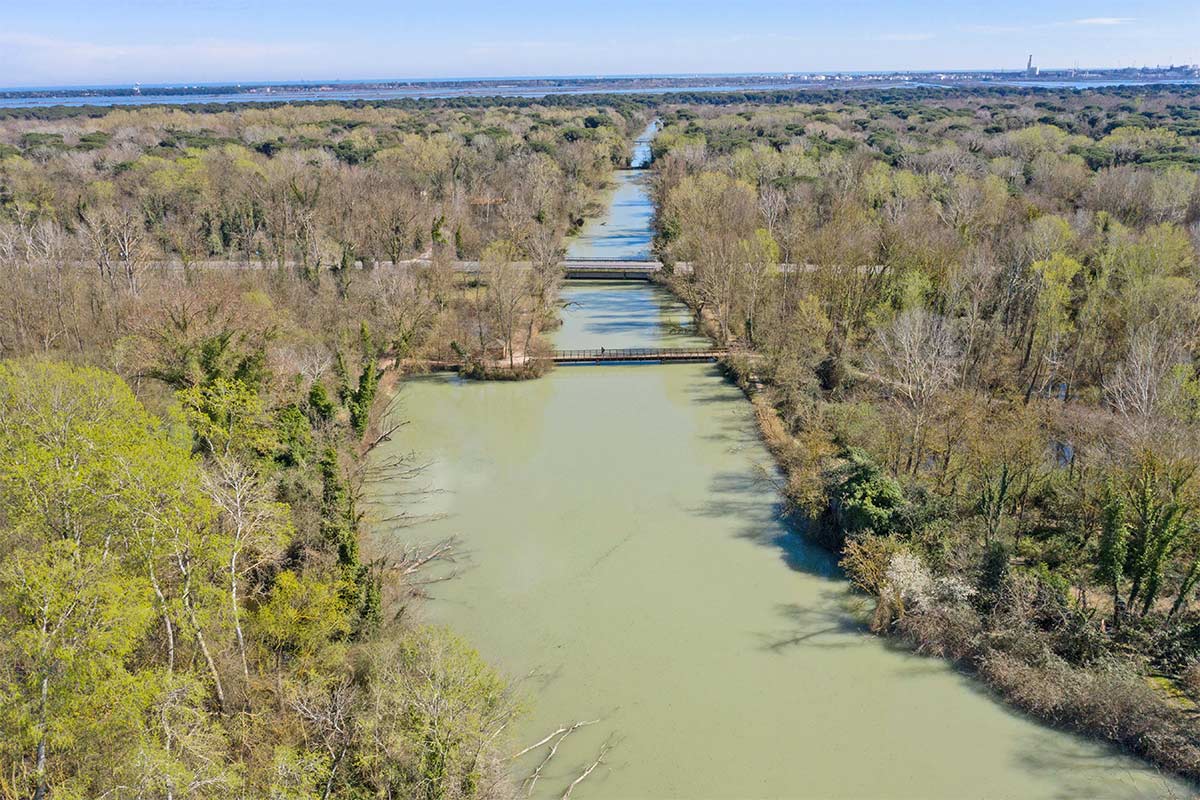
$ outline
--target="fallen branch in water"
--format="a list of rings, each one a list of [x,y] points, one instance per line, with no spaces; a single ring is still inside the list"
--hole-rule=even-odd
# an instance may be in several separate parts
[[[561,735],[553,745],[545,757],[530,776],[523,783],[528,783],[527,793],[527,797],[531,796],[537,781],[545,767],[555,755],[559,747],[566,738],[578,728],[594,724],[600,721],[600,719],[588,721],[580,721],[565,729],[560,728]],[[551,739],[556,734],[552,734]]]
[[[571,726],[561,726],[537,742],[510,756],[510,760],[514,760],[549,742],[557,736],[567,732],[572,729],[583,725],[592,724],[599,721],[599,720],[584,722],[578,722]],[[534,674],[532,670],[530,674]]]
[[[545,744],[551,740],[556,736],[566,731],[567,727],[560,727],[541,740],[511,756],[509,760],[514,760]]]
[[[603,759],[612,746],[608,741],[601,748],[596,760],[581,773],[567,788],[560,800],[568,800],[576,786],[591,774],[603,761]]]
[[[390,569],[398,572],[403,576],[411,575],[434,560],[452,560],[450,555],[456,543],[456,537],[450,537],[439,542],[428,551],[423,553],[417,548],[406,548],[398,559],[391,565]]]
[[[363,455],[369,453],[380,444],[391,440],[391,435],[404,426],[408,424],[408,421],[404,421],[392,425],[380,433],[364,446],[363,451]]]

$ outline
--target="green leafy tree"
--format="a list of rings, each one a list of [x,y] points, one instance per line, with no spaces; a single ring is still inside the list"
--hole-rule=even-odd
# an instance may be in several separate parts
[[[351,380],[344,356],[339,352],[335,365],[336,373],[339,380],[339,397],[349,412],[352,429],[360,435],[364,433],[369,423],[382,372],[378,367],[379,350],[375,345],[368,326],[365,322],[361,324],[359,337],[361,369],[356,381]]]
[[[845,537],[854,537],[871,534],[884,535],[891,533],[895,516],[906,505],[902,488],[861,450],[852,447],[845,455],[846,461],[831,476],[830,499],[838,527]]]
[[[481,796],[487,782],[495,779],[501,765],[486,758],[485,744],[498,736],[517,710],[501,679],[460,639],[443,629],[425,628],[410,632],[395,643],[372,650],[367,665],[373,690],[354,722],[359,741],[370,744],[360,749],[355,760],[363,780],[381,796],[408,797],[418,800],[454,800]]]
[[[313,447],[311,426],[307,418],[295,403],[285,406],[276,413],[275,429],[279,448],[277,458],[284,465],[290,467],[300,467],[307,463],[311,456]]]
[[[176,695],[185,633],[213,668],[207,635],[214,621],[205,578],[226,541],[208,529],[209,510],[199,490],[199,472],[187,446],[174,440],[148,415],[119,377],[99,370],[48,363],[0,363],[0,698],[0,749],[14,776],[30,782],[33,796],[100,796],[123,784],[170,784],[174,777],[203,773],[206,787],[195,796],[218,796],[236,786],[236,778],[210,750],[203,757],[178,747],[185,726],[198,743],[220,735],[202,697],[192,690]],[[221,696],[218,672],[209,670],[219,700]],[[177,730],[169,719],[191,720]],[[162,647],[148,644],[156,636]]]
[[[1128,551],[1129,527],[1125,517],[1125,504],[1110,481],[1106,487],[1101,515],[1101,534],[1096,569],[1096,578],[1111,590],[1113,605],[1113,625],[1119,624],[1120,586],[1124,574]]]
[[[1151,453],[1142,455],[1140,463],[1126,483],[1125,491],[1129,522],[1128,544],[1125,570],[1131,584],[1127,602],[1131,610],[1140,602],[1142,616],[1150,611],[1161,590],[1165,570],[1172,556],[1183,543],[1185,534],[1193,527],[1195,509],[1186,493],[1195,468],[1186,464],[1167,465]]]
[[[381,608],[382,600],[380,578],[369,566],[361,561],[358,543],[358,518],[353,497],[342,475],[337,451],[330,447],[325,450],[320,465],[322,484],[321,517],[320,528],[323,540],[335,552],[341,573],[343,598],[357,614],[355,633],[361,637],[373,632],[381,622],[382,615]]]
[[[307,396],[307,402],[309,414],[313,422],[326,422],[332,419],[336,411],[336,404],[329,398],[328,393],[323,383],[318,380],[313,383]]]
[[[274,454],[279,445],[276,428],[259,393],[240,381],[219,378],[209,384],[179,391],[178,396],[185,419],[194,432],[201,451],[215,455],[249,454],[253,457],[264,458]]]

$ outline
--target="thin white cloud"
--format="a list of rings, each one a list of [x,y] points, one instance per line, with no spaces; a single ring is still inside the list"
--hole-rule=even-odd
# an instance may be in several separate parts
[[[1136,21],[1135,18],[1119,17],[1093,17],[1074,20],[1073,24],[1077,25],[1096,26],[1114,26],[1127,24]]]
[[[735,34],[722,41],[732,43],[812,43],[815,37],[811,35],[797,35],[777,33],[756,33],[752,34]],[[898,33],[869,34],[864,38],[869,41],[888,42],[915,42],[926,41],[936,38],[935,34],[926,32]],[[842,37],[848,40],[862,41],[863,37]]]
[[[251,77],[281,61],[308,60],[321,53],[321,47],[314,44],[206,38],[163,44],[136,43],[132,44],[90,42],[17,32],[2,32],[0,36],[0,74],[25,74],[34,79],[57,78],[80,82],[116,79],[134,81],[176,80],[163,73],[203,75],[218,73],[225,77],[237,72]]]
[[[969,33],[992,34],[1023,33],[1029,29],[1025,26],[1015,25],[968,24],[959,27],[961,31]]]
[[[467,46],[468,50],[478,53],[501,52],[510,52],[520,50],[538,50],[557,49],[570,51],[580,47],[580,45],[567,42],[551,41],[523,40],[525,41],[487,41],[477,42]]]
[[[995,24],[971,24],[960,26],[960,30],[968,33],[989,34],[1014,34],[1059,29],[1066,27],[1077,26],[1108,27],[1126,25],[1136,22],[1138,18],[1122,17],[1092,17],[1079,19],[1051,22],[1033,23],[1025,25]]]
[[[728,37],[724,41],[735,43],[740,43],[761,41],[790,42],[808,42],[812,41],[812,36],[805,36],[775,33],[736,34]]]
[[[876,41],[897,42],[918,42],[931,40],[935,38],[935,34],[926,32],[924,33],[893,33],[883,34],[873,37]]]

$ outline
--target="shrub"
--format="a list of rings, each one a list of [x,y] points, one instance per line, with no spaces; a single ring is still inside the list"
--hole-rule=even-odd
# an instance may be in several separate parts
[[[864,592],[877,597],[882,594],[888,583],[887,573],[893,557],[904,548],[897,540],[882,536],[868,535],[847,541],[840,564],[853,584]]]
[[[837,531],[845,538],[868,534],[886,535],[892,532],[894,517],[905,504],[903,492],[899,484],[889,476],[862,451],[851,447],[845,454],[846,461],[830,473],[829,480],[830,509],[833,515]]]

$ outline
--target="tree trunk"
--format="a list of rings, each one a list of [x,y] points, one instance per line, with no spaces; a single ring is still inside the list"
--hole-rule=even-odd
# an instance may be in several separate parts
[[[43,800],[47,793],[46,770],[46,751],[47,745],[46,722],[46,710],[48,694],[48,677],[43,677],[41,687],[41,696],[39,716],[39,723],[40,733],[37,747],[36,764],[37,784],[33,800]]]
[[[147,566],[152,585],[157,598],[162,607],[162,615],[167,638],[168,658],[168,674],[173,672],[175,660],[175,638],[173,626],[168,609],[166,599],[157,580],[156,574],[152,562]]]
[[[1172,618],[1186,605],[1188,596],[1191,592],[1200,576],[1200,558],[1194,560],[1183,582],[1181,583],[1180,588],[1174,603],[1168,615],[1168,619]]]
[[[190,569],[186,566],[186,558],[180,557],[179,561],[181,572],[184,579],[183,603],[188,614],[188,618],[193,627],[198,645],[205,660],[214,683],[214,689],[220,709],[223,713],[226,709],[226,700],[218,669],[209,649],[190,598]]]
[[[235,548],[230,560],[230,574],[231,578],[230,589],[231,612],[233,617],[240,658],[246,683],[248,699],[250,676],[242,627],[240,623],[240,608],[238,600],[238,587],[236,565],[238,554]]]

